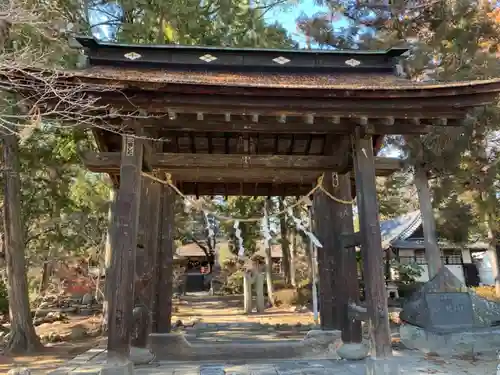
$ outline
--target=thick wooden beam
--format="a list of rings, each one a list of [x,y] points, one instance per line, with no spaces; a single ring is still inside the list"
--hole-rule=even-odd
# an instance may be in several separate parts
[[[322,173],[319,171],[311,171],[287,169],[255,169],[251,168],[245,169],[213,169],[207,168],[187,169],[184,168],[180,169],[172,169],[171,173],[174,179],[178,181],[226,183],[238,182],[243,183],[273,183],[277,184],[284,183],[307,183],[311,184],[315,182]]]
[[[141,121],[141,128],[152,129],[163,131],[171,130],[173,131],[224,132],[298,134],[352,134],[357,124],[356,120],[339,116],[319,116],[310,114],[305,116],[287,116],[284,123],[280,121],[280,117],[272,116],[247,115],[233,114],[229,122],[225,120],[225,115],[203,114],[203,121],[200,121],[200,114],[183,113],[172,120],[168,115],[154,115]],[[432,119],[417,121],[404,115],[398,118],[392,117],[387,117],[387,113],[381,113],[379,117],[370,117],[365,127],[366,134],[427,134],[444,122],[437,122]],[[122,120],[111,119],[106,122],[106,126],[112,125],[116,122],[117,129],[123,130]],[[459,127],[462,121],[455,119],[451,119],[446,123],[446,127]]]
[[[331,224],[335,234],[335,254],[337,267],[336,279],[336,287],[339,321],[343,343],[362,343],[362,331],[360,322],[352,319],[348,314],[348,306],[350,301],[359,301],[359,288],[357,264],[355,247],[351,245],[345,248],[342,233],[354,233],[353,218],[353,205],[333,201],[332,203],[335,216],[334,220]],[[333,196],[345,201],[349,201],[352,199],[350,174],[338,175],[337,182],[337,186],[333,188]]]
[[[387,293],[385,285],[383,264],[384,265],[382,246],[375,179],[375,166],[373,154],[373,143],[371,137],[361,137],[357,131],[354,142],[355,160],[356,186],[360,227],[360,231],[363,235],[362,252],[364,271],[365,297],[368,304],[369,326],[373,346],[376,357],[383,358],[392,356],[391,339],[389,325],[387,299]]]
[[[168,153],[158,153],[150,156],[152,169],[169,171],[173,173],[177,170],[181,175],[183,170],[190,170],[199,169],[206,170],[211,169],[208,173],[216,175],[218,171],[226,170],[233,173],[238,170],[253,171],[257,173],[265,173],[266,168],[271,171],[280,170],[286,174],[295,171],[300,174],[307,171],[312,174],[318,174],[329,171],[341,171],[343,162],[330,156],[314,155],[259,155],[225,154],[206,154]],[[107,172],[112,173],[119,170],[121,154],[116,152],[103,152],[85,151],[80,154],[86,167],[90,170],[96,172]],[[375,157],[375,165],[378,173],[382,175],[396,171],[403,167],[403,160],[395,158]]]
[[[307,194],[312,188],[312,184],[307,184],[287,183],[283,184],[263,183],[211,183],[179,182],[177,185],[185,195],[208,195],[215,196],[215,195],[228,196],[299,196]]]
[[[123,135],[120,175],[120,186],[117,193],[116,201],[114,206],[115,210],[112,223],[112,233],[111,271],[107,278],[111,285],[110,298],[110,307],[108,317],[108,354],[112,356],[128,357],[130,353],[130,346],[133,324],[135,258],[136,254],[141,185],[141,171],[143,159],[143,143],[131,136]]]
[[[133,346],[140,347],[146,347],[149,333],[152,331],[152,312],[154,308],[156,296],[156,270],[158,266],[157,261],[159,224],[160,208],[160,201],[161,185],[157,182],[143,177],[142,188],[141,203],[138,244],[136,259],[136,268],[135,303],[134,314],[137,334],[132,341]]]
[[[105,104],[132,111],[140,108],[149,113],[195,113],[199,112],[217,114],[229,113],[234,114],[257,113],[268,116],[275,116],[282,119],[282,116],[302,116],[308,113],[313,113],[319,117],[327,115],[331,116],[338,115],[344,117],[385,117],[389,114],[398,118],[412,117],[429,118],[447,117],[452,118],[463,118],[468,108],[489,104],[494,96],[491,92],[460,96],[452,95],[428,97],[421,97],[416,101],[414,97],[370,98],[360,98],[351,96],[319,98],[307,97],[305,93],[295,97],[275,97],[252,95],[226,95],[222,97],[218,95],[196,94],[163,93],[159,97],[155,91],[141,91],[139,95],[137,90],[121,90],[120,96],[112,92],[99,92],[100,98],[96,104]],[[169,115],[172,120],[177,117]]]
[[[343,248],[347,248],[361,246],[362,242],[362,236],[361,232],[356,232],[354,233],[342,233],[342,246]]]
[[[338,274],[340,265],[336,261],[335,253],[337,249],[335,247],[335,230],[331,227],[335,224],[336,216],[333,207],[333,201],[325,194],[321,190],[314,194],[313,202],[314,214],[314,225],[317,236],[323,247],[318,250],[319,297],[321,329],[328,330],[340,329],[340,323],[338,307],[338,301],[336,301],[336,290],[339,286],[335,275]],[[333,182],[331,173],[326,173],[323,183],[326,189],[333,194]]]
[[[347,314],[349,318],[350,319],[355,320],[359,322],[364,321],[368,321],[369,319],[368,311],[366,307],[360,306],[355,303],[351,301],[351,302],[348,303],[347,309],[348,313]]]
[[[175,221],[174,209],[175,203],[175,192],[169,187],[164,184],[161,188],[161,206],[159,246],[159,256],[157,262],[157,286],[156,301],[154,313],[154,322],[155,320],[154,332],[159,333],[165,333],[170,332],[171,328],[173,280],[174,233]]]
[[[332,158],[328,156],[284,155],[263,155],[231,154],[209,154],[201,153],[197,154],[177,153],[160,153],[151,155],[152,166],[156,169],[161,169],[170,170],[174,168],[262,168],[285,169],[316,169],[324,171],[335,169],[338,163],[331,160]],[[97,169],[119,169],[121,153],[113,152],[102,152],[98,153],[91,151],[86,151],[81,154],[85,164],[90,168]],[[392,162],[384,160],[380,162],[385,168]],[[399,164],[393,163],[393,167]]]

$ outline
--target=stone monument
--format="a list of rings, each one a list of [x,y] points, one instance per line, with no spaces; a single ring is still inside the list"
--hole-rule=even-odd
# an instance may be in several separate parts
[[[444,266],[436,276],[426,283],[404,303],[400,316],[403,323],[400,329],[401,340],[406,347],[439,354],[469,354],[480,351],[486,351],[500,346],[500,327],[496,328],[500,322],[500,304],[482,298],[468,288]]]
[[[244,307],[245,313],[252,313],[252,285],[255,285],[256,303],[256,308],[257,312],[261,313],[265,311],[264,290],[264,276],[263,272],[264,262],[260,256],[255,256],[246,261],[243,269],[244,273]]]

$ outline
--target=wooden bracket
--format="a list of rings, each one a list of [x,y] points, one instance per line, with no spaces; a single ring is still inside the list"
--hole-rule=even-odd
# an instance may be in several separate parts
[[[347,306],[348,312],[348,316],[350,319],[354,319],[360,321],[368,321],[369,319],[368,310],[366,307],[360,306],[353,302],[349,302]],[[387,317],[382,309],[378,309],[377,314],[379,317],[383,318]]]
[[[342,242],[342,248],[350,248],[358,246],[361,246],[362,240],[362,236],[361,232],[356,232],[354,233],[343,233],[341,234]]]
[[[360,321],[368,321],[368,312],[366,307],[363,307],[358,305],[353,302],[349,302],[347,306],[348,310],[348,316],[350,319],[354,319]]]

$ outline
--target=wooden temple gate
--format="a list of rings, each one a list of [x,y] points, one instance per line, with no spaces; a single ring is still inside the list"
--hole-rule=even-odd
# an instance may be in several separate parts
[[[375,179],[375,175],[388,175],[400,167],[400,160],[375,157],[384,134],[424,134],[436,126],[458,126],[471,108],[491,102],[500,88],[498,80],[439,84],[417,84],[395,76],[397,60],[405,49],[394,49],[380,52],[271,50],[170,46],[136,46],[100,43],[90,38],[78,38],[88,58],[88,68],[66,72],[57,79],[62,85],[85,85],[86,96],[99,98],[99,103],[106,106],[99,118],[107,126],[92,128],[100,152],[86,151],[81,156],[90,171],[110,173],[117,189],[112,222],[112,264],[107,277],[110,293],[108,351],[128,356],[134,323],[133,308],[139,302],[147,309],[149,318],[138,345],[144,345],[148,332],[169,332],[171,323],[173,233],[175,192],[169,187],[144,176],[144,172],[164,181],[170,180],[186,195],[300,196],[308,193],[319,177],[324,174],[324,186],[337,201],[320,192],[314,197],[315,231],[324,247],[319,251],[321,296],[321,320],[323,329],[341,329],[344,342],[361,342],[361,323],[351,318],[347,307],[357,302],[359,293],[354,246],[361,244],[369,325],[376,357],[391,356],[391,346]],[[352,206],[341,202],[350,200],[356,194],[361,232],[354,234]]]

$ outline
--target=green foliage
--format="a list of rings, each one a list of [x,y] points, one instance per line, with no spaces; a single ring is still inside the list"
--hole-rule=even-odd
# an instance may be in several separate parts
[[[415,283],[417,278],[421,277],[423,272],[422,268],[419,264],[415,263],[400,263],[396,261],[392,261],[391,266],[398,275],[398,281],[403,284],[411,284]]]
[[[8,299],[7,288],[4,282],[0,280],[0,314],[5,315],[9,313],[9,306]]]
[[[419,288],[424,284],[420,282],[413,282],[415,283],[402,284],[404,283],[398,284],[398,291],[400,298],[405,299],[409,298],[413,293],[419,290]]]
[[[460,200],[457,195],[453,195],[444,201],[438,211],[438,215],[436,221],[437,230],[440,238],[448,240],[456,244],[466,244],[469,240],[469,232],[475,223],[471,205],[467,204]]]
[[[31,264],[39,264],[40,261],[71,256],[87,256],[90,250],[94,253],[100,250],[107,225],[107,215],[109,204],[109,187],[100,176],[84,171],[77,154],[76,143],[85,139],[85,134],[58,128],[48,127],[42,130],[35,130],[32,134],[20,147],[21,159],[22,207],[24,220],[25,240],[28,258]]]
[[[404,73],[411,79],[449,81],[483,79],[499,76],[500,70],[498,54],[500,38],[500,19],[497,5],[489,2],[471,2],[467,0],[407,3],[397,1],[386,5],[323,0],[321,4],[326,6],[332,15],[342,15],[351,19],[351,26],[340,36],[333,26],[331,18],[320,16],[302,20],[304,33],[317,43],[341,48],[347,46],[363,49],[384,48],[404,44],[411,46],[409,57],[401,61]],[[465,128],[435,128],[431,133],[421,137],[391,137],[388,142],[394,147],[399,148],[408,160],[407,172],[411,172],[416,163],[429,172],[434,199],[433,204],[439,213],[437,223],[440,235],[445,239],[462,244],[471,237],[486,236],[487,232],[499,232],[499,207],[497,195],[499,176],[497,162],[500,152],[497,133],[500,122],[500,110],[496,104],[472,111],[470,118],[464,123]],[[404,213],[410,202],[404,199],[405,188],[397,178],[390,178],[378,183],[381,215],[387,217]],[[362,27],[367,27],[374,32],[361,39],[354,37]],[[364,17],[368,11],[372,12],[373,17]]]
[[[264,17],[266,10],[272,8],[273,4],[256,7],[250,6],[250,1],[234,0],[210,0],[206,1],[188,0],[164,2],[160,1],[124,0],[119,2],[124,11],[124,18],[111,21],[122,23],[117,37],[119,41],[131,43],[174,43],[188,45],[200,45],[277,48],[292,47],[294,44],[287,34],[283,27],[277,24],[266,24]]]
[[[227,277],[223,286],[223,292],[226,294],[243,294],[244,275],[242,270],[238,270]]]
[[[412,182],[408,173],[396,173],[388,178],[380,177],[377,178],[377,191],[379,203],[380,216],[383,221],[418,209],[418,203],[412,187]]]

